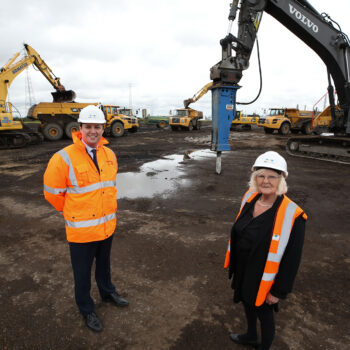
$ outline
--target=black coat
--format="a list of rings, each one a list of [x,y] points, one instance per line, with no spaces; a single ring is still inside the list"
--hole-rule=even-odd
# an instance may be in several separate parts
[[[279,196],[272,207],[268,210],[254,219],[255,223],[253,230],[258,230],[258,232],[253,232],[257,238],[252,244],[250,251],[245,256],[237,249],[238,245],[237,243],[238,237],[237,229],[240,220],[246,220],[248,223],[247,214],[252,213],[255,203],[260,196],[259,194],[249,203],[247,202],[243,208],[240,216],[233,226],[231,232],[231,253],[229,271],[229,279],[233,276],[232,287],[235,291],[234,298],[235,302],[243,301],[251,305],[254,305],[265,265],[271,240],[274,221],[279,207],[284,196]],[[294,223],[288,243],[283,256],[273,285],[270,291],[271,294],[281,299],[285,299],[288,293],[292,291],[293,284],[300,264],[305,231],[305,221],[300,215]]]

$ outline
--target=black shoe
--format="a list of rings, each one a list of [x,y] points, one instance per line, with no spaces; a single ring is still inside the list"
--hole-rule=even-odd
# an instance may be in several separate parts
[[[117,292],[114,292],[112,293],[106,297],[103,298],[103,301],[110,302],[111,302],[117,306],[120,307],[125,307],[129,305],[129,301],[126,299],[120,296]]]
[[[258,347],[260,344],[261,343],[257,340],[259,339],[252,339],[247,336],[247,334],[237,334],[231,333],[229,336],[232,341],[238,344],[250,345],[254,347]]]
[[[97,315],[93,312],[91,312],[91,313],[84,316],[86,323],[87,327],[88,327],[94,331],[97,332],[101,332],[103,328],[102,325],[102,324]]]

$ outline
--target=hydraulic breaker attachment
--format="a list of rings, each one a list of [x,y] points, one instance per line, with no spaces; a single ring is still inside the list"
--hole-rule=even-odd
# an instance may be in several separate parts
[[[221,174],[221,151],[230,151],[229,138],[231,125],[236,116],[236,93],[239,88],[238,84],[233,86],[221,86],[212,88],[212,131],[211,150],[217,152],[216,169],[217,174]]]

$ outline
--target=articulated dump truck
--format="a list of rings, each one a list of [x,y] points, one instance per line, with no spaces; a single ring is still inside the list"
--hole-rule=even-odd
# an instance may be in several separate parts
[[[242,111],[236,111],[236,116],[233,120],[231,125],[230,130],[235,131],[240,130],[238,129],[246,130],[250,130],[252,129],[252,125],[257,125],[259,118],[259,116],[254,114],[252,115],[246,115],[241,112]]]
[[[300,110],[296,108],[271,108],[268,114],[263,118],[259,118],[258,125],[259,126],[264,128],[265,133],[272,134],[275,130],[282,135],[286,135],[290,133],[297,133],[300,131],[304,134],[309,135],[312,131],[312,120],[313,112],[305,110]]]
[[[172,117],[170,117],[169,124],[170,125],[172,130],[174,131],[179,130],[186,130],[190,131],[195,130],[199,130],[201,126],[200,121],[203,117],[203,113],[200,111],[195,110],[191,108],[184,108],[180,109],[176,109],[176,115]]]
[[[58,103],[42,102],[31,107],[28,112],[28,118],[35,120],[40,120],[41,124],[41,130],[45,138],[50,141],[55,141],[61,139],[64,135],[69,138],[72,138],[72,132],[79,131],[79,126],[77,121],[81,109],[89,105],[99,105],[98,103],[80,103],[74,102]],[[120,137],[124,135],[125,131],[135,132],[139,129],[139,124],[136,117],[123,115],[119,111],[119,106],[111,105],[100,105],[106,117],[106,126],[105,133],[114,137]]]

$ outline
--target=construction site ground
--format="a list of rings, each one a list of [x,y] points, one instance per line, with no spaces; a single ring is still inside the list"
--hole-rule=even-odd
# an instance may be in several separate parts
[[[177,350],[192,349],[199,350],[245,349],[229,340],[229,332],[245,332],[243,305],[232,303],[232,290],[223,264],[230,230],[250,175],[250,168],[258,154],[268,150],[279,151],[287,160],[290,174],[288,178],[289,196],[301,206],[309,216],[302,261],[292,294],[280,304],[280,311],[276,315],[276,336],[272,349],[331,349],[336,350],[349,349],[350,276],[349,272],[350,210],[350,169],[348,165],[292,157],[285,153],[286,136],[267,135],[261,130],[231,132],[230,143],[232,150],[223,154],[221,175],[215,175],[215,158],[209,155],[211,129],[206,127],[194,132],[163,130],[144,125],[137,133],[114,139],[109,137],[110,147],[117,153],[120,178],[125,175],[119,192],[125,195],[118,200],[118,222],[112,249],[112,278],[119,292],[130,300],[129,308],[118,308],[101,301],[92,276],[92,295],[96,302],[96,312],[105,326],[103,332],[95,333],[87,328],[75,305],[73,279],[63,219],[44,199],[42,178],[48,161],[55,152],[69,144],[69,140],[30,146],[26,148],[0,151],[1,196],[0,201],[0,306],[0,350],[42,349],[69,350],[162,349]],[[145,169],[147,182],[141,187],[137,180],[141,165]],[[160,167],[143,165],[158,160],[170,160],[168,165]],[[124,194],[135,187],[137,189],[132,198]],[[145,196],[152,182],[154,194]]]

